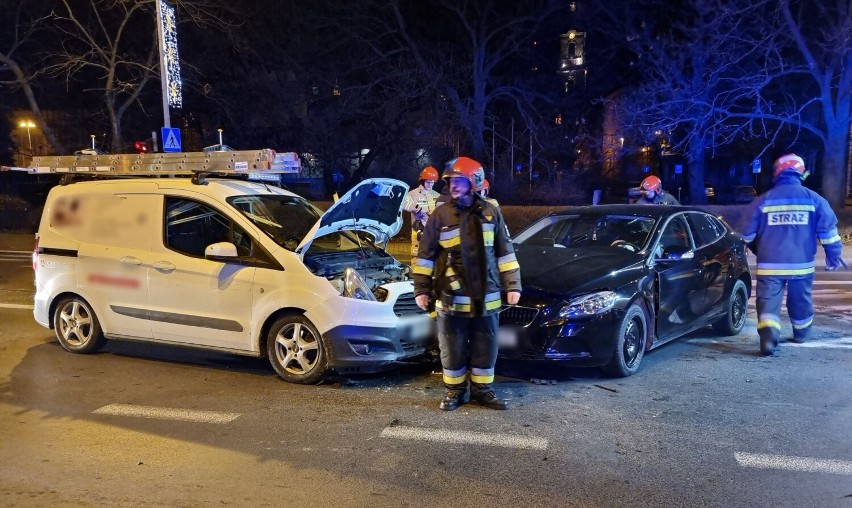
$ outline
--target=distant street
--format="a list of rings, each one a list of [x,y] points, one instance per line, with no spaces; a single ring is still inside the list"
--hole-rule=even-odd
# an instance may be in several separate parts
[[[775,358],[759,357],[752,298],[747,328],[737,337],[718,337],[708,328],[647,354],[639,373],[625,380],[602,377],[595,371],[561,372],[514,372],[517,377],[498,376],[497,388],[513,405],[504,413],[467,405],[450,414],[437,410],[442,380],[431,365],[413,365],[388,374],[335,380],[319,386],[291,385],[279,379],[265,360],[146,344],[111,342],[97,355],[72,355],[61,348],[50,331],[34,323],[32,316],[31,235],[0,235],[0,441],[0,503],[9,506],[453,506],[747,507],[762,506],[852,508],[852,272],[818,273],[814,293],[817,312],[814,340],[800,345],[784,342]],[[787,321],[781,336],[793,335]]]

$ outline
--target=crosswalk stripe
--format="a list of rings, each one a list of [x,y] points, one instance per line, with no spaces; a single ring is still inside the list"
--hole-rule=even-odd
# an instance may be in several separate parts
[[[784,344],[792,347],[807,348],[838,349],[852,349],[852,338],[843,338],[845,339],[817,340],[809,341],[799,344],[790,342],[792,343]]]
[[[0,303],[0,308],[19,309],[26,309],[31,310],[35,307],[32,305],[22,304],[18,304]]]
[[[439,442],[443,443],[464,444],[470,444],[511,448],[539,450],[547,450],[548,440],[543,438],[495,433],[489,433],[455,430],[422,428],[401,426],[392,426],[382,430],[380,437],[389,438]]]
[[[97,409],[92,413],[99,414],[156,419],[184,421],[204,423],[227,424],[242,415],[239,413],[233,413],[195,410],[122,404],[111,404]]]
[[[838,474],[843,475],[852,475],[852,461],[803,457],[735,452],[735,459],[740,466],[767,469],[778,469],[794,471]]]

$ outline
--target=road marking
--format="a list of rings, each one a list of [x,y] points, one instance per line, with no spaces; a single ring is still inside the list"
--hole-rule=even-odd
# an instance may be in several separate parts
[[[846,338],[822,340],[807,341],[803,343],[799,344],[792,342],[784,344],[794,347],[807,348],[843,349],[852,349],[852,337],[846,337]]]
[[[522,449],[541,450],[547,449],[548,439],[505,434],[441,429],[434,429],[398,426],[392,426],[382,430],[380,437],[449,443],[470,444]]]
[[[173,420],[206,423],[227,424],[242,415],[239,413],[231,413],[158,407],[143,406],[124,404],[111,404],[92,411],[95,414],[100,414],[146,418],[154,419]]]
[[[16,304],[0,303],[0,308],[21,309],[26,309],[30,310],[34,309],[34,305],[20,304]]]
[[[852,475],[852,461],[789,456],[745,453],[739,452],[735,452],[735,458],[738,464],[744,467],[748,467],[768,469],[782,469],[782,470]]]

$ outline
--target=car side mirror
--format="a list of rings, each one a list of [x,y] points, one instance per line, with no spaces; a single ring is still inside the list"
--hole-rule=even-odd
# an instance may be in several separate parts
[[[526,244],[537,246],[554,247],[555,243],[554,238],[550,237],[532,237]]]
[[[679,260],[694,259],[694,253],[689,247],[683,246],[670,246],[663,251],[662,259],[667,260]]]
[[[227,262],[232,261],[238,258],[237,248],[233,243],[227,242],[220,242],[208,245],[205,249],[205,258],[214,261]]]

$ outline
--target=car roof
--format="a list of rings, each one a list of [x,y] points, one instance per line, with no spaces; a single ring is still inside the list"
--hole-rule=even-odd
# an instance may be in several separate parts
[[[126,192],[152,192],[174,190],[189,191],[207,195],[223,200],[229,197],[245,195],[278,195],[299,196],[291,192],[276,186],[252,181],[229,178],[221,178],[207,177],[204,184],[193,183],[190,178],[120,178],[85,181],[78,181],[70,184],[53,187],[63,194],[71,194],[93,192],[121,193]]]
[[[697,207],[690,206],[668,205],[626,204],[611,204],[607,205],[598,205],[574,207],[567,208],[556,211],[551,215],[574,215],[578,214],[591,215],[629,215],[644,216],[656,218],[666,217],[675,213],[686,211],[690,211],[708,213],[707,211]]]

